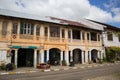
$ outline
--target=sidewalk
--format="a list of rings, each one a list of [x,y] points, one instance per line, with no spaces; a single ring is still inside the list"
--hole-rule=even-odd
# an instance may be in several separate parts
[[[96,67],[105,66],[106,65],[107,66],[116,65],[120,64],[120,62],[116,62],[114,63],[108,63],[98,64],[92,63],[94,64],[77,64],[73,67],[67,66],[51,66],[51,68],[49,69],[40,69],[30,68],[32,67],[28,68],[30,67],[24,68],[20,68],[10,71],[0,71],[0,75],[4,75],[13,74],[21,74],[25,73],[23,74],[28,73],[42,72],[56,71],[66,70],[73,69],[80,69],[87,68]]]

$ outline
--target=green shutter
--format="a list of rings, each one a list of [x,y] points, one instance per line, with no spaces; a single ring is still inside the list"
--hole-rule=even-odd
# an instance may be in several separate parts
[[[34,24],[31,24],[31,35],[33,35],[34,31]]]
[[[20,25],[20,34],[23,34],[23,22],[21,22]]]

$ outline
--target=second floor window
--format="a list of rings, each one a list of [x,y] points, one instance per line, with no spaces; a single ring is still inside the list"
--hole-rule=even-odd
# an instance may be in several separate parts
[[[36,27],[36,35],[39,36],[40,36],[40,26],[38,24]]]
[[[118,39],[120,43],[120,35],[118,35]]]
[[[97,33],[91,32],[91,40],[93,41],[97,41]]]
[[[56,26],[50,26],[50,36],[53,37],[60,37],[60,27]]]
[[[89,40],[89,36],[90,36],[88,32],[87,34],[87,40]]]
[[[108,41],[113,41],[113,36],[112,32],[107,32],[107,37]]]
[[[62,38],[65,38],[65,31],[66,30],[62,29]]]
[[[71,36],[71,30],[68,30],[68,37],[70,40]]]
[[[79,30],[73,30],[72,33],[73,31],[72,35],[73,33],[73,39],[81,39],[80,36],[81,35]]]
[[[45,27],[44,32],[45,32],[45,36],[48,36],[48,27]]]
[[[100,35],[98,35],[98,41],[100,41]]]
[[[26,34],[33,35],[34,31],[34,24],[21,22],[20,30],[20,34]]]
[[[17,34],[18,27],[18,23],[14,22],[13,23],[12,32],[13,34]]]
[[[7,34],[8,22],[7,21],[3,21],[2,26],[2,35],[4,36],[8,35]]]
[[[82,32],[82,39],[85,40],[85,32]]]

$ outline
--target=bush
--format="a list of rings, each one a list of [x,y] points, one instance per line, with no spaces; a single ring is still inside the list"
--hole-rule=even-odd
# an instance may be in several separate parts
[[[92,59],[91,62],[89,59],[88,63],[91,64],[93,63]]]
[[[103,58],[102,62],[107,62],[107,59],[105,58]]]
[[[109,61],[112,63],[115,63],[115,60],[113,59]]]
[[[63,60],[62,62],[62,66],[67,66],[66,60]]]
[[[6,66],[5,63],[2,63],[0,67],[0,70],[5,70]]]

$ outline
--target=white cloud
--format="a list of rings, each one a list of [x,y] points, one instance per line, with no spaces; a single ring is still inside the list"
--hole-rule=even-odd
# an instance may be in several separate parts
[[[117,19],[118,15],[117,16],[113,18],[111,14],[112,13],[110,13],[99,8],[90,4],[89,1],[90,0],[0,0],[0,6],[1,8],[13,10],[27,13],[34,14],[42,16],[52,16],[62,18],[69,19],[78,20],[82,17],[83,18],[88,18],[94,20],[105,22],[109,22],[113,20],[118,20],[119,22],[119,19]]]
[[[113,8],[112,11],[113,12],[115,16],[113,17],[114,21],[120,22],[120,8]]]

